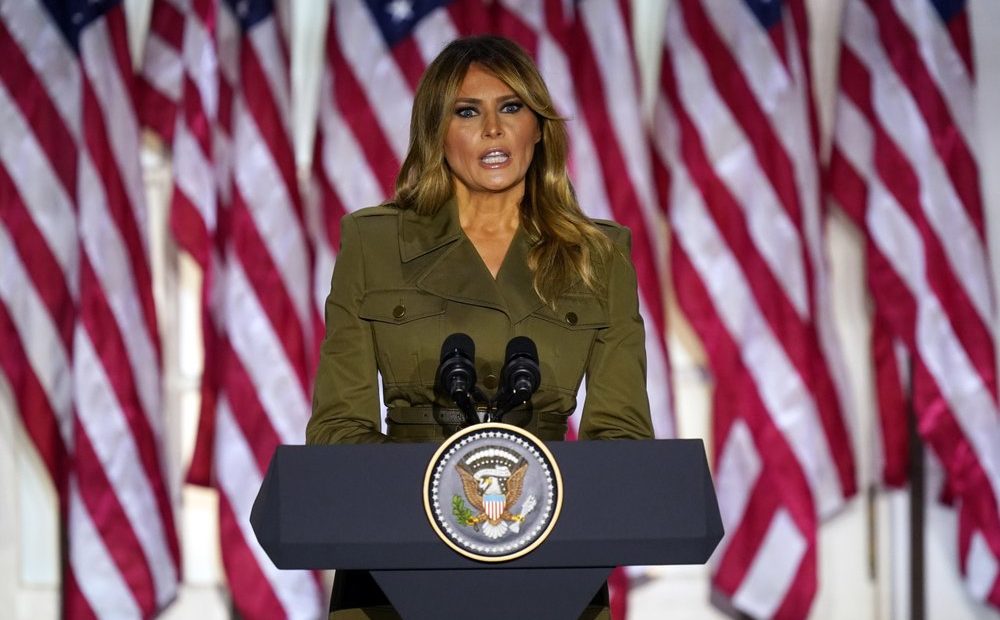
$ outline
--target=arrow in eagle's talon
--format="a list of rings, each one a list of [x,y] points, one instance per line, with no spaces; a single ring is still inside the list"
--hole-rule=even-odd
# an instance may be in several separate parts
[[[537,502],[535,496],[531,495],[525,501],[524,506],[519,514],[513,516],[513,522],[509,529],[515,533],[518,533],[520,528],[521,523],[525,520],[526,516],[535,508]]]

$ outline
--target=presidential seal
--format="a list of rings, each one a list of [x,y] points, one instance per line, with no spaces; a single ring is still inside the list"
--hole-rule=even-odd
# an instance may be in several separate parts
[[[454,550],[468,557],[485,562],[496,562],[514,559],[530,552],[544,541],[556,523],[562,503],[562,483],[560,473],[553,456],[539,439],[523,429],[506,424],[489,423],[468,427],[451,436],[437,451],[429,464],[424,480],[424,505],[430,524],[439,537]]]

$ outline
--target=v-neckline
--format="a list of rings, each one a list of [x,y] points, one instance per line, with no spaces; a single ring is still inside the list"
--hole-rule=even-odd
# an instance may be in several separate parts
[[[462,233],[466,241],[471,245],[483,268],[493,281],[495,283],[499,282],[500,277],[509,261],[512,252],[511,251],[523,231],[519,223],[506,248],[496,274],[491,271],[485,259],[479,249],[463,228]]]

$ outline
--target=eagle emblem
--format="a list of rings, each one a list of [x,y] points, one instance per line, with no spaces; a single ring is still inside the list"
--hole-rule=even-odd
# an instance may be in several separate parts
[[[537,502],[533,494],[527,497],[520,511],[516,513],[511,512],[521,498],[525,476],[530,466],[524,458],[501,446],[487,445],[469,454],[455,465],[461,480],[465,498],[476,512],[471,511],[457,494],[453,499],[454,512],[460,524],[482,532],[488,539],[497,540],[509,532],[518,533],[526,517],[534,508]]]
[[[539,439],[524,429],[501,423],[484,423],[462,429],[446,440],[437,450],[428,464],[424,479],[423,496],[425,509],[430,525],[440,539],[457,552],[478,561],[491,562],[507,561],[531,552],[547,538],[558,518],[562,501],[562,481],[559,469],[551,453]]]

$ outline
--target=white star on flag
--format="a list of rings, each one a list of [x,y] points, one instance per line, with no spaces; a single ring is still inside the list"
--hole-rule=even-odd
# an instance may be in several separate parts
[[[411,0],[394,0],[387,5],[386,10],[390,15],[394,23],[398,23],[406,21],[413,17],[413,8]]]

